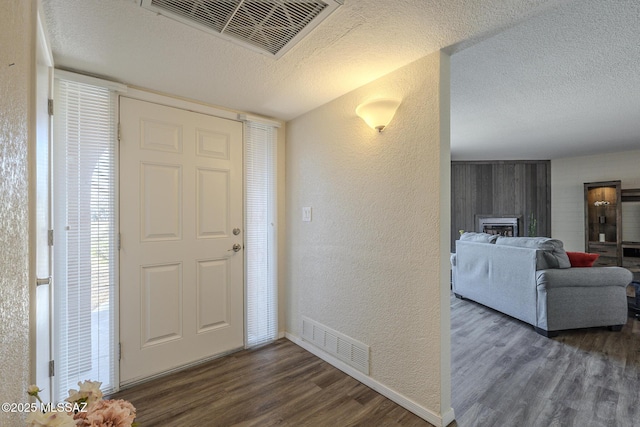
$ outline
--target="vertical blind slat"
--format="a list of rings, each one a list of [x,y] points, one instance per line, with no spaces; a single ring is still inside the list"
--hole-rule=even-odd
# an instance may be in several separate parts
[[[259,345],[275,340],[278,332],[277,315],[276,229],[276,128],[266,125],[249,121],[245,123],[245,203],[246,207],[245,232],[246,281],[247,297],[246,303],[247,317],[247,347]]]
[[[66,399],[69,388],[76,388],[79,381],[90,380],[102,382],[102,390],[107,393],[116,388],[114,339],[115,329],[115,249],[114,245],[115,227],[115,95],[107,89],[68,80],[56,79],[56,113],[54,117],[54,164],[53,171],[54,193],[54,229],[57,233],[54,248],[54,356],[56,369],[53,394],[55,402]]]

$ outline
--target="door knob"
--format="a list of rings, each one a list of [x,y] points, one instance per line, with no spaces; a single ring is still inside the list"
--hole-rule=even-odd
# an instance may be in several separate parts
[[[232,249],[228,250],[230,251],[239,252],[242,248],[243,247],[239,244],[237,243],[233,245]]]

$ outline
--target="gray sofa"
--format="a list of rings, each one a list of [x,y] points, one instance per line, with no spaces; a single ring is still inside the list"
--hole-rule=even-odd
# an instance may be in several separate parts
[[[456,253],[451,255],[453,291],[457,297],[472,300],[533,325],[538,333],[548,337],[557,335],[558,331],[570,329],[606,326],[613,330],[620,330],[627,320],[626,286],[632,281],[632,272],[620,267],[571,268],[561,241],[548,238],[515,238],[501,237],[480,233],[464,233],[456,243]]]

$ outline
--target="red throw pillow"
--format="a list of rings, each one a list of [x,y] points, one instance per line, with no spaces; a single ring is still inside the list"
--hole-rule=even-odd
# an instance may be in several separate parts
[[[568,256],[570,261],[571,267],[592,267],[595,262],[600,255],[599,254],[579,252],[566,252]]]

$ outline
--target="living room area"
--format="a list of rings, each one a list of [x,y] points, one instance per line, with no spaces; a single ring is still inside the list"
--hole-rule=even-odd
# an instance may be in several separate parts
[[[512,237],[543,236],[561,241],[565,252],[598,252],[600,256],[594,267],[610,265],[633,272],[622,281],[640,280],[637,245],[640,240],[640,204],[636,197],[640,184],[640,145],[630,113],[639,109],[627,96],[634,91],[621,76],[630,58],[624,47],[624,40],[611,26],[605,29],[596,22],[621,13],[624,1],[608,11],[595,7],[581,25],[551,29],[543,24],[554,21],[551,16],[528,22],[452,56],[452,142],[451,185],[451,252],[456,253],[456,243],[464,232],[484,232]],[[630,426],[636,424],[639,374],[640,324],[617,294],[617,317],[623,321],[618,333],[602,326],[566,328],[550,339],[535,332],[535,323],[524,321],[522,311],[539,307],[517,307],[509,300],[511,316],[494,309],[503,295],[490,294],[482,303],[454,297],[455,283],[451,297],[452,401],[458,425],[547,425]],[[618,187],[618,195],[589,198],[585,184]],[[598,34],[601,40],[618,40],[606,53],[601,43],[586,34]],[[501,276],[494,264],[484,264],[476,272]],[[568,312],[584,303],[579,292],[575,300],[559,308]],[[561,53],[548,49],[560,37],[566,46]],[[576,5],[562,12],[575,17],[582,8]],[[578,309],[579,314],[586,317],[600,313]],[[625,287],[625,296],[633,296],[633,286]],[[535,272],[531,291],[536,293]],[[519,49],[506,49],[516,43]],[[513,252],[526,249],[508,248]]]
[[[522,318],[521,309],[510,308],[528,298],[519,294],[506,310],[495,310],[473,301],[452,297],[451,319],[453,404],[459,425],[556,425],[633,425],[638,414],[635,409],[640,361],[637,356],[640,345],[640,323],[617,295],[617,317],[623,319],[621,330],[616,333],[605,327],[597,327],[564,329],[551,339],[537,334],[534,327],[514,317]],[[588,245],[598,247],[601,232],[615,225],[621,233],[620,259],[605,252],[602,260],[594,265],[619,265],[633,272],[633,280],[639,280],[637,252],[633,249],[639,239],[640,214],[634,189],[640,188],[640,177],[637,167],[640,161],[640,150],[562,158],[543,161],[452,161],[452,253],[463,232],[483,232],[505,236],[547,236],[562,241],[567,252],[590,252]],[[598,183],[614,186],[617,180],[623,195],[619,218],[604,215],[616,205],[615,190],[611,200],[589,199],[587,188]],[[576,287],[575,301],[560,307],[559,318],[571,318],[571,311],[589,298],[587,287]],[[592,308],[577,314],[588,317],[597,316],[596,312],[611,306],[612,302],[599,293]],[[529,286],[536,299],[536,284],[513,282],[503,286],[514,288]],[[502,295],[489,295],[483,304],[495,307]],[[589,210],[600,209],[594,225],[589,223]],[[616,239],[609,234],[605,238],[615,251]],[[625,295],[632,296],[635,288],[627,286]],[[588,271],[582,271],[582,280],[587,280]],[[620,284],[631,281],[629,273]],[[496,222],[487,224],[486,218],[495,218]],[[511,251],[523,249],[504,246]],[[568,270],[592,270],[596,267]]]
[[[617,265],[631,269],[637,281],[639,270],[638,252],[636,246],[640,238],[640,201],[638,197],[640,182],[637,165],[640,160],[640,150],[627,151],[549,160],[485,161],[452,161],[451,246],[455,253],[455,243],[463,232],[480,232],[505,236],[552,237],[562,241],[566,252],[598,252],[601,257],[594,262],[596,266]],[[611,192],[587,195],[587,184],[590,189],[611,188]]]

